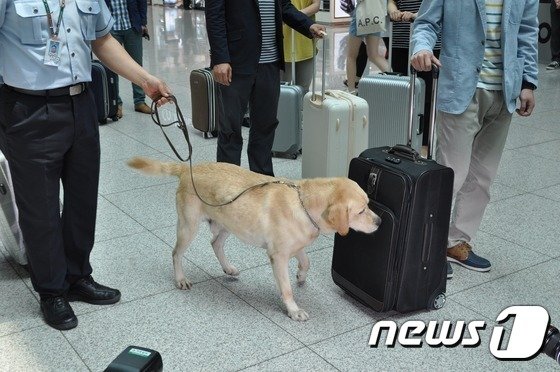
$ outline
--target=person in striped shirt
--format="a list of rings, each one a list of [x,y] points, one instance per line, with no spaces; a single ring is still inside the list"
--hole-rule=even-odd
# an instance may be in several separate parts
[[[491,261],[474,253],[472,249],[475,236],[490,198],[490,187],[497,173],[513,112],[525,117],[531,115],[535,104],[534,91],[537,83],[538,0],[468,0],[456,1],[432,0],[423,2],[414,25],[412,40],[412,65],[419,71],[430,71],[433,64],[440,67],[440,87],[437,99],[437,134],[436,161],[454,169],[454,204],[448,238],[448,261],[479,272],[490,271]],[[440,58],[436,58],[432,51],[440,32],[442,46]]]

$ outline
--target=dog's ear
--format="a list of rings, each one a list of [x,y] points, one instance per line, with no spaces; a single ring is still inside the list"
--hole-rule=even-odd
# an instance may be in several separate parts
[[[344,236],[348,234],[349,230],[349,213],[347,204],[338,203],[329,206],[323,213],[323,219],[331,226],[341,235]]]

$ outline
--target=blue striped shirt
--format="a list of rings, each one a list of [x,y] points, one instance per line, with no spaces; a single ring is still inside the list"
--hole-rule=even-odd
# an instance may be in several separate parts
[[[481,71],[479,75],[479,81],[476,87],[491,90],[502,90],[503,74],[503,53],[501,39],[503,0],[486,0],[486,9],[487,27],[485,45],[484,58]]]
[[[279,61],[279,54],[276,41],[275,0],[258,0],[259,8],[261,19],[261,53],[259,63],[269,63]]]

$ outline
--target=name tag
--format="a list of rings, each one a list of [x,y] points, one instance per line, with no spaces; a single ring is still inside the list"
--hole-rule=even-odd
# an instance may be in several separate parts
[[[62,45],[60,41],[52,38],[49,38],[47,42],[44,60],[44,65],[54,66],[58,66],[60,61],[60,52]]]

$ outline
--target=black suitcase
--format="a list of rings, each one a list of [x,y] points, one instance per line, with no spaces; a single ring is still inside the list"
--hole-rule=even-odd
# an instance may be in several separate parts
[[[410,148],[410,134],[408,145],[368,149],[350,162],[349,177],[358,183],[369,195],[371,209],[382,218],[382,223],[374,234],[365,234],[352,231],[346,236],[336,235],[332,263],[332,276],[335,283],[353,296],[377,311],[395,310],[399,312],[441,308],[445,302],[446,278],[446,253],[454,176],[452,169],[438,164],[434,160],[421,158],[417,152]],[[431,136],[428,146],[428,158],[431,158],[435,119],[433,114],[430,125]],[[433,98],[437,92],[437,71],[434,76]],[[414,88],[409,91],[409,102],[413,105]],[[435,113],[435,99],[432,99],[432,113]],[[416,74],[411,75],[412,88]]]
[[[106,124],[109,117],[114,121],[118,120],[117,114],[118,104],[117,106],[118,94],[118,75],[109,69],[100,62],[95,60],[96,61],[92,61],[92,82],[90,86],[93,90],[98,114],[98,120],[100,124]]]
[[[208,138],[210,133],[214,138],[218,135],[217,131],[219,112],[218,86],[213,77],[212,71],[208,68],[193,70],[190,75],[191,98],[192,112],[192,119],[193,127],[203,132],[204,138]]]

